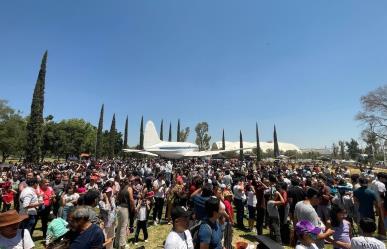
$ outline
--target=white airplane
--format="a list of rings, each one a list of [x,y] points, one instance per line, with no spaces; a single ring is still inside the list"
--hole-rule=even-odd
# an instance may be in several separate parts
[[[233,151],[239,151],[240,149],[225,150],[211,151],[199,151],[198,145],[188,142],[169,142],[160,140],[154,124],[151,120],[146,123],[144,134],[144,150],[132,149],[123,149],[124,152],[133,152],[150,156],[159,156],[164,158],[173,159],[177,159],[195,157],[205,157],[215,155],[222,153]],[[243,148],[246,149],[253,149],[251,148]]]

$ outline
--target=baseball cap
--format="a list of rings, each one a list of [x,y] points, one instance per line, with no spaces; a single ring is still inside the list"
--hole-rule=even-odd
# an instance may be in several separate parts
[[[304,220],[300,220],[296,225],[296,232],[299,236],[300,235],[307,233],[311,233],[317,235],[321,233],[321,228],[314,226],[310,221]]]
[[[191,212],[185,207],[181,206],[178,206],[173,209],[172,208],[171,214],[172,220],[175,220],[179,218],[185,217],[189,217],[191,216]]]

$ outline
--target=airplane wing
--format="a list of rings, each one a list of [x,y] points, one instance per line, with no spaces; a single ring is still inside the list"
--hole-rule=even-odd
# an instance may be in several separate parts
[[[123,149],[124,152],[131,153],[136,153],[144,155],[158,157],[158,155],[144,150],[132,149]]]
[[[147,151],[139,151],[141,152],[137,152],[137,153],[149,156],[158,157],[158,155]]]
[[[185,157],[204,157],[221,154],[224,153],[235,151],[239,151],[241,148],[239,148],[237,149],[226,150],[208,151],[196,151],[188,152],[183,155]],[[248,148],[244,148],[241,149],[243,150],[249,149],[253,149],[256,147],[246,147]]]
[[[127,153],[132,152],[141,152],[144,150],[132,149],[123,149],[124,152],[129,152]]]

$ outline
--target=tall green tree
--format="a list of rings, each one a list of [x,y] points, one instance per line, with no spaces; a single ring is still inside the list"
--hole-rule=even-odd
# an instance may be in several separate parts
[[[141,117],[140,130],[140,143],[139,145],[140,149],[144,149],[144,127],[143,120],[143,116]]]
[[[109,158],[111,159],[115,157],[115,153],[116,153],[115,149],[116,145],[116,132],[117,134],[116,127],[116,123],[115,114],[113,114],[112,123],[111,121],[111,126],[109,134],[110,137],[109,142],[110,145],[109,150]]]
[[[178,119],[177,130],[177,142],[180,142],[180,119]]]
[[[358,159],[361,151],[359,147],[359,145],[357,141],[352,138],[350,141],[351,142],[346,142],[347,151],[348,155],[350,158],[355,160]]]
[[[243,145],[243,139],[241,129],[240,132],[240,160],[242,161],[244,160]]]
[[[103,103],[101,108],[97,132],[96,141],[95,155],[96,159],[97,159],[101,158],[103,149],[103,128],[104,110],[104,105]]]
[[[258,162],[261,161],[262,157],[261,159],[262,156],[261,153],[260,143],[259,132],[258,125],[256,122],[256,138],[257,154],[256,153],[257,158],[256,158]]]
[[[160,140],[163,140],[163,119],[161,120],[160,131]]]
[[[224,130],[223,128],[222,135],[222,150],[225,150],[226,145],[225,144],[225,135]]]
[[[125,124],[124,137],[124,141],[123,146],[124,148],[128,148],[128,115],[126,118]]]
[[[335,159],[338,157],[339,152],[339,148],[334,142],[332,145],[332,158]]]
[[[196,138],[195,142],[198,146],[200,151],[207,150],[209,150],[210,146],[209,141],[210,143],[211,137],[210,135],[209,137],[208,128],[208,123],[206,122],[201,122],[196,125],[195,130],[196,134]]]
[[[78,156],[82,153],[91,153],[95,149],[96,143],[96,128],[88,122],[87,122],[82,119],[67,119],[55,124],[54,131],[54,135],[56,142],[53,146],[51,150],[52,154],[59,158],[61,157],[67,159],[71,156]]]
[[[44,121],[43,119],[44,99],[45,79],[46,73],[47,51],[46,51],[43,56],[40,69],[34,90],[31,106],[31,111],[27,126],[27,135],[26,156],[26,160],[29,162],[38,163],[41,156],[41,149],[43,141],[43,125]]]
[[[26,141],[26,120],[17,113],[10,107],[8,106],[6,101],[0,99],[0,150],[2,157],[2,163],[11,155],[21,157],[23,154]]]
[[[281,155],[280,154],[278,143],[276,128],[275,124],[274,126],[274,131],[273,135],[274,145],[274,157],[276,158]]]
[[[344,141],[340,141],[338,142],[340,149],[340,157],[341,159],[345,159],[345,143]]]
[[[190,128],[188,127],[184,128],[184,129],[180,131],[179,136],[179,142],[186,142],[190,132]]]
[[[170,121],[169,130],[168,141],[171,142],[172,140],[172,128],[171,123]]]

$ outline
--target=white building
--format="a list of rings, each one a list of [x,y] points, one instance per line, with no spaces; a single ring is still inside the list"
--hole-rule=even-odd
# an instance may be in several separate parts
[[[293,144],[281,142],[278,142],[279,150],[284,152],[292,150],[294,150],[298,152],[302,152],[301,151],[298,146],[297,146]],[[260,147],[263,152],[265,152],[270,149],[274,151],[274,143],[270,141],[271,142],[260,142]],[[239,141],[237,142],[225,141],[225,149],[239,149],[240,147],[240,143]],[[249,142],[243,141],[243,147],[246,148],[252,147],[256,147],[256,142]],[[217,141],[216,144],[219,149],[223,148],[222,147],[222,141]],[[252,150],[244,150],[244,152],[252,152]]]

